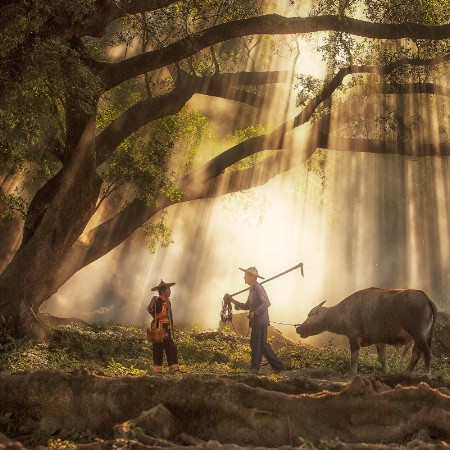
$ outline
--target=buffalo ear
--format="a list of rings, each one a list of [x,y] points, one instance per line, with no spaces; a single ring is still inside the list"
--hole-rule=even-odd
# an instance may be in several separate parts
[[[324,300],[323,302],[322,302],[311,310],[308,315],[308,317],[310,317],[319,314],[320,309],[325,302]]]

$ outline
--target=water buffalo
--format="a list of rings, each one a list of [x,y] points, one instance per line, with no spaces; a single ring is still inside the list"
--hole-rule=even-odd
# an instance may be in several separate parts
[[[423,291],[410,289],[386,289],[373,287],[358,291],[349,296],[333,307],[323,307],[324,301],[310,311],[306,320],[296,328],[296,332],[303,338],[319,334],[326,331],[347,336],[349,341],[351,353],[351,374],[356,375],[360,347],[376,344],[378,358],[381,363],[383,373],[388,373],[389,369],[386,360],[386,344],[395,345],[404,345],[414,340],[411,360],[408,367],[409,373],[413,370],[422,355],[426,370],[430,372],[431,342],[437,314],[436,306]]]

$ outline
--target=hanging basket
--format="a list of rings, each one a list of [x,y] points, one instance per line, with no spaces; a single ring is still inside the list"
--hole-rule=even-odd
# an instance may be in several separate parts
[[[147,328],[147,340],[150,342],[162,342],[164,337],[164,330],[161,328]]]

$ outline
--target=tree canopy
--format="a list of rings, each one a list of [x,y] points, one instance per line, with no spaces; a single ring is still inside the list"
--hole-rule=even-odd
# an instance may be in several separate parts
[[[43,339],[48,331],[36,316],[40,306],[80,269],[102,257],[145,225],[151,240],[170,241],[160,212],[172,204],[213,197],[261,185],[277,175],[308,160],[317,149],[425,156],[449,156],[450,120],[448,113],[450,41],[450,0],[421,0],[412,5],[396,0],[315,0],[309,5],[291,0],[284,5],[269,2],[228,0],[144,1],[140,0],[38,1],[1,1],[0,39],[0,147],[1,201],[0,311],[5,329]],[[186,105],[198,94],[240,104],[240,111],[252,119],[252,126],[236,132],[224,147],[210,119]],[[326,62],[326,72],[320,76],[302,71],[299,38],[312,39],[318,35],[317,48]],[[427,119],[423,111],[412,108],[419,97],[440,111],[437,135],[414,125]],[[269,128],[260,124],[261,111],[270,110],[281,97],[282,112]]]

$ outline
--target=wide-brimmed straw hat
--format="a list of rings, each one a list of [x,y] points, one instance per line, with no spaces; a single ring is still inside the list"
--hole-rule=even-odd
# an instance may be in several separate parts
[[[246,269],[240,268],[239,269],[247,273],[249,273],[257,277],[258,278],[264,279],[265,278],[259,275],[258,274],[258,269],[257,271],[256,267],[250,267]]]
[[[176,284],[177,283],[166,283],[161,279],[160,283],[159,285],[152,288],[151,287],[151,291],[162,291],[169,287],[170,287]]]

